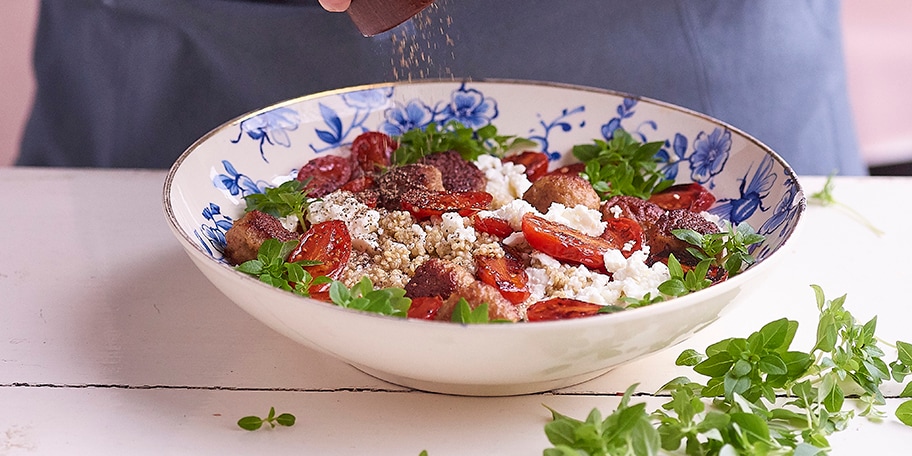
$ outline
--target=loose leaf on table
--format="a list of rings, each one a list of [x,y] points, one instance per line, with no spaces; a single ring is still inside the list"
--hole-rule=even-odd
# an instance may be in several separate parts
[[[908,426],[912,426],[912,400],[901,403],[896,411],[896,416],[900,421]]]
[[[811,194],[807,199],[811,202],[823,206],[835,206],[843,210],[878,236],[882,236],[884,232],[875,226],[860,213],[849,206],[835,199],[833,192],[835,185],[833,181],[833,175],[828,176],[823,189],[817,192]]]
[[[260,429],[264,424],[268,424],[272,428],[274,428],[278,425],[288,427],[293,426],[296,421],[296,417],[292,414],[288,413],[284,413],[277,415],[274,407],[271,407],[266,418],[261,418],[257,416],[247,416],[240,419],[236,424],[243,429],[250,431],[254,431]]]
[[[889,378],[889,371],[875,337],[876,317],[860,325],[844,307],[846,296],[828,300],[820,287],[813,285],[819,312],[816,342],[810,352],[795,351],[791,347],[798,329],[798,322],[786,319],[773,320],[745,338],[733,337],[709,345],[703,354],[693,349],[684,350],[675,361],[678,366],[692,366],[696,372],[709,378],[705,383],[697,383],[685,377],[676,378],[662,387],[672,398],[649,415],[646,424],[658,430],[663,450],[693,455],[744,454],[778,454],[811,455],[826,454],[829,450],[828,435],[847,427],[856,412],[852,409],[844,410],[847,388],[860,390],[857,401],[864,406],[861,415],[883,417],[878,407],[885,403],[879,386]],[[602,420],[596,409],[586,421],[575,420],[552,411],[553,419],[546,427],[546,435],[555,447],[545,450],[545,455],[614,454],[654,454],[648,444],[635,451],[630,444],[621,448],[608,445],[635,440],[632,424],[608,437],[609,419]],[[889,365],[894,377],[905,374],[912,359],[912,345],[897,341],[898,357]],[[900,404],[895,414],[898,420],[912,427],[912,404],[911,400]],[[625,399],[610,417],[618,417],[629,408]],[[912,397],[911,382],[899,396]]]
[[[644,403],[630,405],[629,401],[637,385],[632,385],[627,389],[617,409],[610,415],[604,418],[596,408],[592,410],[585,421],[576,420],[548,408],[552,413],[552,420],[545,427],[545,434],[554,447],[545,450],[543,454],[547,456],[577,455],[584,454],[592,456],[607,456],[621,454],[656,455],[661,447],[661,439],[659,433],[652,425]]]

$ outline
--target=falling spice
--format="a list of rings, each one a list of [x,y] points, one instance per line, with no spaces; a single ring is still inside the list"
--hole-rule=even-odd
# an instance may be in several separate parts
[[[391,60],[393,81],[412,81],[416,79],[441,78],[454,79],[449,63],[455,59],[455,41],[448,33],[453,20],[445,11],[448,0],[438,0],[409,21],[391,32],[390,37],[393,49]]]

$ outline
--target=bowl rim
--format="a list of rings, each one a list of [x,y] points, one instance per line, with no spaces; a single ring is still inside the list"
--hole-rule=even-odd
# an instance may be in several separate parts
[[[247,112],[217,126],[195,141],[179,156],[169,169],[162,188],[162,202],[165,217],[171,229],[189,255],[196,254],[206,256],[204,252],[177,223],[171,198],[176,174],[185,160],[203,143],[224,129],[234,126],[246,119],[265,112],[314,99],[366,90],[391,87],[431,85],[456,85],[464,83],[474,83],[513,86],[546,87],[602,94],[634,99],[679,112],[725,127],[759,148],[781,166],[788,177],[792,178],[797,191],[795,203],[798,207],[792,232],[768,257],[736,276],[702,290],[656,304],[617,312],[578,318],[514,324],[466,324],[395,317],[346,308],[291,293],[274,287],[239,271],[227,264],[219,263],[214,265],[232,273],[238,278],[260,286],[268,293],[280,293],[274,296],[291,296],[308,304],[332,307],[337,311],[360,316],[355,318],[376,318],[380,321],[397,321],[413,325],[435,325],[435,331],[539,331],[545,329],[563,330],[566,326],[582,328],[600,324],[609,317],[616,322],[628,319],[656,316],[673,311],[680,307],[691,307],[711,297],[740,288],[742,284],[755,276],[760,275],[781,257],[783,248],[791,245],[806,212],[807,200],[803,187],[794,170],[781,156],[760,140],[740,129],[714,117],[685,107],[660,100],[610,89],[566,83],[532,80],[491,78],[433,79],[375,83],[333,89],[300,96],[284,100]]]

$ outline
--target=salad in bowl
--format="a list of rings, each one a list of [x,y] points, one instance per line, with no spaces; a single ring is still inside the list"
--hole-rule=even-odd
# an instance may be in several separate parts
[[[734,127],[683,108],[610,91],[544,83],[508,81],[429,81],[349,88],[290,100],[228,122],[191,146],[173,166],[165,183],[164,206],[172,229],[202,272],[233,301],[272,328],[309,346],[330,353],[377,377],[409,387],[458,394],[517,394],[557,388],[592,378],[616,365],[676,343],[717,318],[728,304],[756,283],[796,227],[806,202],[792,170],[773,151]]]

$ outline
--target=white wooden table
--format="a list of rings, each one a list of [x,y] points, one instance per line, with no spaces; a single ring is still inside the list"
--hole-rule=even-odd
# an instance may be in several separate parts
[[[810,206],[798,239],[784,255],[788,256],[764,287],[711,326],[685,342],[577,386],[545,394],[499,398],[454,397],[412,391],[377,380],[341,362],[291,342],[251,318],[217,291],[194,267],[166,226],[160,203],[164,171],[87,170],[0,168],[0,394],[0,455],[67,454],[370,454],[415,455],[426,448],[431,456],[471,454],[540,454],[548,445],[543,429],[550,416],[543,404],[582,419],[593,406],[610,413],[629,384],[637,383],[650,410],[667,400],[648,395],[676,375],[697,375],[673,362],[684,348],[700,349],[725,337],[746,336],[766,322],[786,316],[801,323],[794,347],[807,352],[813,344],[817,310],[810,284],[820,284],[831,298],[848,293],[847,307],[860,321],[879,315],[878,333],[883,339],[912,341],[912,300],[904,289],[912,282],[910,237],[912,178],[837,178],[835,196],[863,213],[886,234],[880,238],[837,209]],[[902,385],[891,383],[884,386],[890,419],[879,423],[859,418],[831,438],[834,455],[899,454],[909,449],[912,431],[892,417]],[[244,415],[265,415],[271,406],[297,416],[295,427],[246,432],[234,423]],[[823,177],[801,178],[808,193],[822,189]]]

